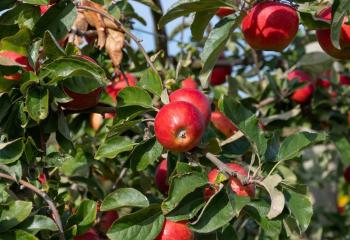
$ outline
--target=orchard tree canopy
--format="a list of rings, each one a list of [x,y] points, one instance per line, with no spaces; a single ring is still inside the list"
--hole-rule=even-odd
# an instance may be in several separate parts
[[[76,240],[225,240],[248,239],[350,239],[350,138],[349,134],[350,116],[350,0],[178,0],[168,8],[163,0],[0,0],[0,240],[35,240],[39,239]],[[140,31],[154,38],[154,50],[148,51],[141,37]],[[141,25],[154,27],[152,33],[136,27]]]

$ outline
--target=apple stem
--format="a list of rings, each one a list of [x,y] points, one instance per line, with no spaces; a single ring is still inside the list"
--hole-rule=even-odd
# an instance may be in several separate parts
[[[39,189],[33,185],[23,180],[16,181],[18,180],[16,178],[4,173],[0,173],[0,178],[6,179],[17,183],[30,190],[34,192],[44,199],[47,203],[52,212],[53,218],[58,228],[59,232],[59,239],[61,240],[65,240],[64,231],[63,232],[63,227],[59,213],[54,203],[50,197],[44,192]]]

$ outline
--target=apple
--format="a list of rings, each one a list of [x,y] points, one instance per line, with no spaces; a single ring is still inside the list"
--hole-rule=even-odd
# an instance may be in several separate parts
[[[299,25],[299,18],[296,9],[284,3],[268,1],[260,2],[253,6],[253,8],[248,11],[247,15],[243,18],[242,25],[242,30],[244,37],[247,42],[253,49],[260,50],[278,51],[279,52],[283,51],[293,40],[297,33]]]
[[[181,82],[181,88],[188,88],[197,89],[198,87],[198,86],[195,80],[194,81],[192,77],[189,77],[187,78]]]
[[[350,166],[346,167],[346,168],[344,172],[344,177],[347,182],[350,183]]]
[[[193,104],[199,111],[202,115],[206,126],[208,124],[210,120],[211,108],[209,100],[205,94],[203,94],[200,90],[187,88],[185,89],[179,89],[175,91],[169,96],[170,102],[174,102],[181,101],[187,102]]]
[[[337,207],[338,211],[340,214],[344,214],[346,205],[350,202],[350,200],[349,196],[345,195],[341,195],[343,196],[338,197],[337,202]]]
[[[212,72],[210,80],[210,84],[213,86],[220,85],[224,83],[226,81],[226,77],[230,75],[232,70],[232,67],[230,66],[215,66]]]
[[[166,195],[169,189],[168,181],[167,176],[167,160],[165,159],[163,159],[158,166],[156,170],[155,177],[155,181],[156,185],[160,192]]]
[[[350,59],[350,26],[345,23],[349,20],[347,19],[349,18],[345,17],[341,26],[340,38],[339,41],[341,49],[337,49],[333,44],[331,40],[331,30],[329,29],[320,29],[316,31],[316,36],[320,46],[327,54],[335,58],[340,59]],[[327,21],[331,21],[332,17],[332,9],[331,7],[327,7],[321,11],[317,16],[317,17]]]
[[[47,180],[46,176],[44,172],[41,172],[39,175],[38,180],[42,185],[46,184]]]
[[[164,223],[163,227],[161,231],[155,240],[193,240],[194,238],[194,234],[184,222],[174,222],[170,220],[166,219]]]
[[[91,228],[88,231],[81,235],[77,236],[74,237],[74,240],[100,240],[99,236],[98,235],[98,234],[95,229]]]
[[[326,79],[318,79],[317,82],[317,86],[319,86],[323,88],[328,89],[331,85],[330,81]]]
[[[219,7],[217,11],[216,10],[216,15],[220,17],[224,17],[233,13],[234,13],[234,9],[230,7]]]
[[[154,127],[155,131],[155,135],[160,144],[162,144],[166,149],[171,150],[177,152],[185,152],[190,150],[199,144],[201,138],[205,130],[205,125],[204,120],[202,115],[196,107],[190,103],[181,101],[175,101],[177,102],[172,102],[162,107],[155,117]]]
[[[28,61],[28,59],[27,57],[20,54],[12,51],[5,50],[0,52],[0,57],[9,59],[21,65],[23,65],[23,70],[28,71],[33,71],[33,70]],[[12,74],[3,76],[5,80],[16,81],[21,79],[21,74],[17,72],[17,73]]]
[[[48,4],[50,5],[40,5],[40,11],[41,15],[45,14],[48,10],[50,8],[54,5],[52,4]]]
[[[313,85],[312,84],[312,78],[305,72],[301,70],[295,70],[291,72],[290,72],[287,77],[290,81],[294,79],[296,79],[300,82],[310,82],[302,87],[296,90],[295,91],[291,97],[292,100],[298,103],[303,104],[307,102],[311,99],[314,89]]]
[[[245,186],[241,183],[239,179],[234,177],[229,178],[229,183],[232,190],[234,192],[239,196],[241,196],[254,197],[255,193],[255,190],[254,185],[250,184]],[[249,176],[247,172],[241,165],[233,163],[228,163],[227,166],[233,170],[245,176]],[[208,177],[209,183],[216,185],[215,183],[216,179],[220,172],[220,170],[216,168],[214,169],[213,169],[209,172]],[[215,189],[207,188],[204,191],[204,196],[207,200],[218,190],[218,186],[215,186]]]
[[[96,131],[100,128],[103,123],[103,116],[101,114],[97,113],[91,113],[90,116],[90,126]]]
[[[226,117],[223,113],[219,111],[216,111],[211,113],[211,121],[215,128],[217,129],[228,138],[232,136],[237,130],[236,126],[234,125],[230,119]]]
[[[107,92],[111,97],[115,102],[120,91],[121,90],[129,86],[136,86],[137,82],[137,79],[133,74],[127,73],[125,74],[125,78],[123,74],[121,74],[118,81],[115,81],[108,85],[106,89]]]
[[[100,219],[99,228],[102,231],[100,232],[106,233],[112,225],[119,217],[118,212],[114,210],[109,210],[111,211],[104,212],[101,217]]]
[[[340,83],[340,85],[350,85],[350,77],[346,75],[341,74],[339,79]]]

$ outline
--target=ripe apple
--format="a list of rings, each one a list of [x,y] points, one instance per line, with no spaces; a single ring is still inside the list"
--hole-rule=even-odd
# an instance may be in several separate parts
[[[204,120],[202,115],[196,107],[190,103],[181,101],[172,102],[162,107],[155,117],[154,127],[157,140],[166,148],[173,151],[178,152],[185,152],[190,150],[199,144],[201,138],[204,132],[205,128]]]
[[[314,88],[311,82],[312,81],[312,78],[305,72],[301,70],[294,70],[288,74],[288,80],[292,81],[290,80],[296,79],[300,82],[310,82],[302,87],[296,90],[295,91],[292,96],[291,99],[296,102],[302,104],[303,104],[309,101],[312,96],[314,89]]]
[[[255,193],[255,189],[253,185],[252,184],[245,186],[241,183],[239,179],[234,177],[229,178],[229,183],[233,192],[234,192],[239,196],[245,196],[254,197]],[[245,176],[249,175],[248,174],[247,172],[241,165],[233,163],[228,163],[227,166],[233,170]],[[209,172],[208,177],[209,183],[214,184],[215,184],[216,179],[220,172],[220,170],[216,168]],[[204,194],[205,199],[209,199],[217,190],[218,186],[215,186],[215,189],[207,188],[205,189]]]
[[[46,176],[44,172],[41,172],[39,175],[38,180],[42,185],[46,184],[47,180]]]
[[[155,177],[155,179],[156,185],[160,192],[166,195],[169,189],[168,181],[167,176],[167,160],[165,159],[163,159],[158,166],[156,170]]]
[[[155,240],[192,240],[194,239],[194,235],[193,233],[184,222],[175,222],[166,219],[162,229],[161,231]]]
[[[349,196],[345,195],[341,195],[343,196],[338,197],[337,202],[337,207],[339,214],[344,214],[346,205],[350,202],[350,200]]]
[[[342,74],[341,73],[340,77],[339,81],[340,79],[340,85],[350,85],[350,77],[346,75]]]
[[[91,113],[90,116],[90,124],[93,130],[94,129],[96,131],[100,128],[103,123],[103,116],[101,114],[97,113]]]
[[[0,52],[0,57],[6,58],[11,60],[21,65],[23,65],[23,70],[28,71],[33,71],[33,70],[28,61],[28,59],[27,57],[15,52],[6,50]],[[18,73],[15,73],[10,75],[6,75],[3,77],[7,80],[12,80],[16,81],[21,79],[21,74],[17,72]]]
[[[226,77],[230,75],[232,70],[232,67],[230,66],[215,66],[212,72],[210,80],[210,84],[213,86],[219,85],[224,83],[226,81]]]
[[[48,10],[50,8],[54,5],[52,4],[48,4],[50,5],[41,5],[40,8],[41,15],[45,14]]]
[[[210,120],[211,108],[209,100],[205,94],[204,94],[200,91],[196,89],[191,89],[187,88],[185,89],[179,89],[175,91],[169,96],[170,102],[184,101],[192,104],[197,108],[202,115],[206,125],[208,124]]]
[[[91,228],[88,231],[81,235],[77,236],[74,237],[74,240],[100,240],[99,236],[98,235],[98,234],[95,229]]]
[[[218,9],[216,13],[216,15],[220,17],[224,17],[233,13],[234,13],[234,9],[230,7],[222,7],[218,8]]]
[[[350,183],[350,166],[349,166],[345,169],[344,173],[344,177],[347,182]]]
[[[293,40],[297,33],[299,25],[299,18],[296,9],[286,4],[280,3],[281,2],[263,1],[265,2],[260,2],[253,6],[253,8],[248,11],[247,15],[243,18],[242,25],[242,30],[246,41],[253,49],[260,50],[278,51],[279,52],[283,51]]]
[[[106,233],[115,221],[119,218],[118,212],[114,210],[109,210],[111,211],[104,212],[101,217],[99,225],[99,230],[100,228],[101,232]]]
[[[181,82],[181,88],[188,88],[197,89],[198,87],[198,86],[195,80],[194,81],[192,77],[189,77],[187,78]]]
[[[326,79],[318,79],[317,82],[317,86],[319,86],[323,88],[328,89],[331,85],[330,81]]]
[[[236,126],[234,125],[230,119],[226,117],[223,113],[219,111],[216,111],[211,113],[211,121],[215,128],[217,129],[228,138],[232,136],[237,130]]]
[[[338,49],[333,46],[331,39],[331,30],[329,29],[320,29],[316,31],[316,33],[317,39],[321,47],[326,53],[335,58],[340,59],[350,59],[350,26],[345,23],[349,20],[347,19],[349,18],[345,17],[342,24],[341,29],[340,37],[339,41],[341,49]],[[317,17],[322,19],[324,20],[331,21],[332,17],[332,9],[331,7],[327,7],[321,11],[317,16]]]
[[[125,78],[123,74],[121,76],[120,74],[119,80],[113,82],[107,86],[106,90],[113,100],[116,101],[118,94],[120,91],[121,90],[129,86],[136,86],[137,82],[137,79],[133,74],[127,73],[125,74],[126,78]]]

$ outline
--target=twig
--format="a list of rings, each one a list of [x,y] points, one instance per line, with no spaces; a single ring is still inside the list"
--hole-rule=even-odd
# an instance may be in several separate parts
[[[115,107],[99,106],[95,106],[95,107],[83,110],[65,110],[64,112],[67,116],[67,114],[84,113],[101,113],[99,114],[108,113],[114,113],[116,112],[116,108]]]
[[[52,212],[53,218],[59,230],[59,239],[61,240],[65,240],[65,238],[62,224],[59,213],[52,200],[47,194],[39,189],[33,185],[23,180],[20,180],[17,182],[16,178],[4,173],[0,173],[0,178],[6,179],[14,182],[18,183],[24,187],[34,192],[44,199],[47,203]]]
[[[224,146],[225,145],[233,142],[237,140],[243,136],[245,135],[240,131],[237,132],[229,138],[225,140],[220,143],[220,147]]]
[[[116,189],[119,183],[126,173],[128,169],[128,168],[123,167],[120,173],[120,174],[113,185],[112,188],[114,190]]]
[[[136,36],[123,26],[121,22],[116,19],[112,16],[102,11],[101,10],[86,6],[77,6],[78,9],[91,11],[99,14],[106,18],[110,19],[112,21],[127,35],[137,44],[140,50],[144,56],[150,67],[151,67],[153,71],[157,72],[157,71],[149,56],[144,48],[141,43],[141,40],[136,37]]]

